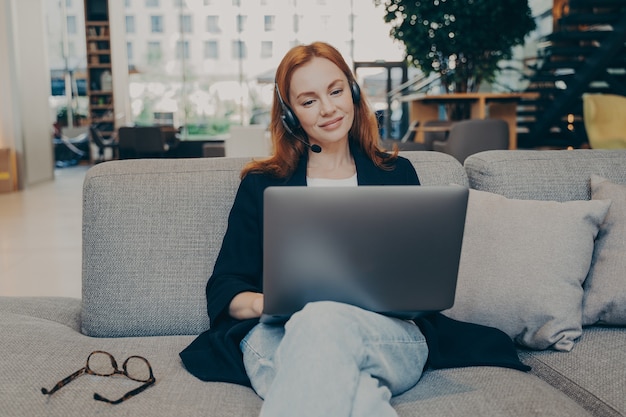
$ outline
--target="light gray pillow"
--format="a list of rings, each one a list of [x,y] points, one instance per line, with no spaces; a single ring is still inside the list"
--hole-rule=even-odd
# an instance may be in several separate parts
[[[610,205],[610,201],[579,201],[561,202],[508,199],[499,195],[482,191],[470,190],[466,222],[455,302],[452,308],[443,313],[458,320],[496,327],[508,334],[517,343],[528,348],[570,351],[582,331],[582,284],[590,268],[595,238]]]
[[[583,312],[583,325],[589,325],[597,323],[615,325],[626,325],[626,186],[613,183],[607,179],[596,175],[591,175],[591,191],[593,200],[611,199],[612,203],[604,222],[600,228],[596,243],[590,271],[584,285]]]

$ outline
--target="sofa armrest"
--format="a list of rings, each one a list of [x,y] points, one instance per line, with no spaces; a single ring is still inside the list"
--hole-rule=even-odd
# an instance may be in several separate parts
[[[80,299],[63,297],[0,297],[0,316],[11,314],[47,320],[63,324],[76,331],[80,331],[80,315],[81,303]]]

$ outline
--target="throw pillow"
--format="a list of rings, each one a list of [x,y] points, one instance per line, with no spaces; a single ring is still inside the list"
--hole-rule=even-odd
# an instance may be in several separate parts
[[[582,285],[591,264],[595,237],[610,205],[610,201],[577,201],[563,202],[508,199],[499,195],[482,191],[470,190],[457,289],[454,306],[443,313],[452,318],[498,328],[508,334],[516,343],[529,348],[570,351],[582,332]]]
[[[583,313],[583,325],[599,324],[620,325],[626,325],[626,186],[617,184],[594,174],[591,178],[591,191],[593,200],[610,199],[612,203],[605,220],[600,229],[596,243],[590,271],[584,284]]]

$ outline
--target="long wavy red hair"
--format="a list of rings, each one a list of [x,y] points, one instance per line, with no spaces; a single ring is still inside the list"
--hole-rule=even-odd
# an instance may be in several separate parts
[[[287,178],[296,170],[299,160],[309,150],[303,143],[295,139],[284,127],[281,119],[282,111],[278,98],[278,94],[275,90],[271,113],[271,120],[269,128],[273,146],[273,155],[267,159],[250,161],[241,172],[242,179],[249,172],[267,173],[279,178]],[[289,98],[292,75],[296,70],[316,57],[328,59],[336,65],[345,75],[349,83],[356,82],[350,69],[339,51],[328,43],[320,42],[315,42],[308,45],[298,45],[289,50],[282,60],[276,71],[275,82],[285,103],[290,106]],[[398,154],[397,148],[392,154],[385,153],[383,149],[379,147],[379,138],[378,125],[375,114],[362,90],[360,99],[355,104],[355,117],[348,136],[352,146],[358,146],[379,168],[388,169]]]

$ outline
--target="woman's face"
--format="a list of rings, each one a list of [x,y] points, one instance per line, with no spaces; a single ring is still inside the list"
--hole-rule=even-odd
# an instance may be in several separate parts
[[[293,72],[290,87],[290,99],[291,107],[299,120],[302,127],[308,136],[310,143],[317,143],[323,146],[346,141],[354,119],[354,105],[350,85],[344,73],[333,63],[328,59],[316,57]]]

